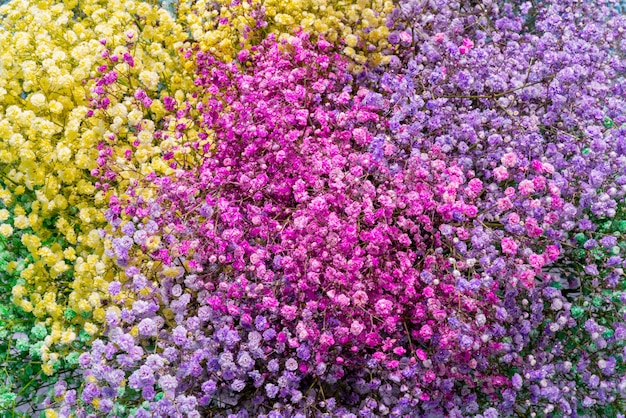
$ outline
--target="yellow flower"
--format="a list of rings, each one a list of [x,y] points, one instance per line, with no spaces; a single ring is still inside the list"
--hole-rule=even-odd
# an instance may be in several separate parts
[[[30,225],[29,219],[24,215],[19,215],[14,218],[14,225],[16,228],[23,229],[28,228]]]
[[[58,415],[54,410],[50,409],[46,409],[45,414],[45,418],[58,418]]]
[[[62,103],[58,101],[54,100],[52,100],[49,104],[49,108],[51,112],[55,114],[59,114],[62,113],[64,108]]]
[[[66,331],[64,332],[63,332],[60,339],[60,343],[65,345],[68,344],[72,343],[76,338],[76,336],[75,332],[71,331]]]
[[[41,366],[41,368],[45,375],[51,376],[54,372],[52,364],[48,363],[46,363]]]
[[[8,238],[9,237],[12,235],[13,231],[13,229],[11,225],[7,224],[1,224],[0,227],[0,235],[1,235]]]
[[[10,215],[9,211],[5,209],[0,209],[0,222],[4,221],[8,219]]]
[[[356,47],[357,43],[358,43],[358,39],[355,35],[351,34],[345,37],[345,42],[348,46],[353,48]]]
[[[156,90],[157,87],[159,82],[159,77],[157,73],[153,71],[142,71],[139,75],[139,79],[144,85],[148,90]]]
[[[43,94],[39,93],[35,93],[37,94],[33,94],[30,98],[30,102],[35,106],[39,108],[45,106],[46,102],[46,98]]]
[[[25,293],[25,289],[24,286],[20,285],[15,285],[12,290],[12,294],[15,298],[19,298],[23,297]]]
[[[128,115],[128,120],[132,127],[133,126],[137,126],[143,117],[143,113],[139,110],[137,109],[133,109]]]
[[[90,322],[88,322],[84,324],[83,329],[90,335],[96,335],[96,334],[98,331],[98,327],[94,324]]]

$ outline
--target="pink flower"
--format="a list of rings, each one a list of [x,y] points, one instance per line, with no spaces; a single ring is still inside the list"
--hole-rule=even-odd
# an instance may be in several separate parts
[[[557,246],[553,245],[550,245],[546,247],[545,255],[546,254],[549,261],[555,261],[559,256],[560,252]]]
[[[497,205],[498,209],[502,211],[510,209],[514,206],[513,205],[509,198],[500,198],[499,200],[498,198]]]
[[[391,360],[386,363],[387,368],[390,369],[394,369],[398,367],[399,363],[399,361],[395,360]]]
[[[534,272],[530,270],[525,270],[527,271],[522,272],[519,277],[523,285],[527,288],[535,287],[534,286],[534,282],[535,274]]]
[[[553,174],[554,172],[554,167],[552,164],[548,163],[543,163],[543,171],[549,174]]]
[[[437,43],[439,43],[443,42],[445,38],[445,34],[440,32],[440,33],[435,34],[434,38],[433,36],[433,41]]]
[[[293,321],[296,317],[297,313],[297,307],[288,305],[286,305],[282,307],[280,311],[282,316],[287,320],[289,321]]]
[[[522,195],[527,196],[535,192],[535,186],[533,182],[529,180],[524,180],[519,183],[518,188],[522,194]]]
[[[529,257],[529,264],[534,268],[538,270],[542,268],[544,266],[545,262],[544,257],[543,255],[535,254],[531,254]]]
[[[463,40],[463,44],[459,47],[459,50],[460,54],[467,54],[474,46],[474,42],[468,38],[464,38]]]
[[[512,255],[516,254],[518,247],[518,245],[513,239],[506,237],[501,240],[501,242],[502,252],[506,254]]]
[[[430,340],[433,334],[433,332],[432,328],[428,325],[424,325],[420,328],[419,335],[423,340]]]
[[[510,152],[505,154],[504,155],[501,159],[502,164],[506,167],[510,168],[515,166],[517,162],[517,157],[514,153]]]
[[[333,335],[329,332],[325,332],[319,337],[319,342],[321,346],[328,347],[332,346],[335,342]]]
[[[504,181],[508,179],[509,175],[507,168],[503,166],[497,166],[493,171],[494,177],[495,175],[496,180],[500,181]]]
[[[380,315],[386,316],[390,313],[393,306],[392,302],[386,299],[381,299],[376,302],[375,306],[376,312]]]
[[[357,128],[352,131],[352,134],[353,138],[358,145],[362,145],[366,144],[369,140],[368,135],[369,137],[368,132],[366,129],[362,128]]]
[[[481,180],[477,178],[473,178],[475,179],[470,180],[468,184],[468,187],[470,191],[476,194],[480,193],[483,189],[483,185]]]
[[[352,321],[350,329],[350,331],[353,335],[357,336],[361,334],[365,327],[364,326],[361,322],[354,320],[356,321]]]
[[[469,239],[470,234],[468,230],[464,228],[457,228],[456,231],[457,236],[459,239],[464,241],[465,240]]]
[[[447,316],[446,311],[442,309],[438,309],[433,312],[433,317],[438,321],[443,321]]]
[[[401,356],[406,353],[406,349],[400,346],[393,348],[393,351],[396,355]]]
[[[433,289],[431,288],[433,287],[428,286],[423,289],[423,295],[428,298],[430,298],[434,297],[435,294]]]
[[[423,377],[423,381],[426,383],[429,383],[435,380],[436,376],[434,372],[432,370],[428,370],[424,375]]]
[[[535,189],[540,190],[542,190],[546,185],[546,178],[542,176],[538,176],[533,178],[533,182]]]
[[[385,360],[386,360],[387,356],[385,353],[378,351],[373,354],[372,357],[378,361],[381,362]]]
[[[531,168],[539,173],[541,173],[543,170],[543,163],[537,160],[533,160],[531,163]]]
[[[508,217],[508,221],[509,223],[514,225],[519,223],[520,221],[520,216],[516,213],[510,213]]]
[[[555,212],[549,212],[544,218],[544,222],[549,225],[553,224],[559,219],[559,215]]]
[[[249,50],[245,49],[243,49],[238,53],[238,57],[237,57],[240,62],[242,62],[246,61],[249,57],[250,53]]]
[[[363,291],[359,290],[360,291],[357,291],[352,295],[354,303],[357,306],[363,306],[367,303],[369,298],[368,298],[367,294]]]
[[[404,31],[399,34],[400,40],[404,43],[409,43],[412,41],[412,37],[410,33],[406,31]]]

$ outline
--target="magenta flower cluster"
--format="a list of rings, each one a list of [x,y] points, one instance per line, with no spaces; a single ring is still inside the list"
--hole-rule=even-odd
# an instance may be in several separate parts
[[[197,105],[165,97],[166,116],[153,134],[157,141],[180,141],[162,154],[173,175],[152,173],[131,184],[124,198],[112,196],[107,214],[109,254],[129,280],[109,285],[113,303],[107,310],[107,330],[78,361],[86,373],[85,386],[65,398],[63,409],[82,416],[191,417],[380,417],[621,416],[626,412],[626,201],[626,17],[597,2],[475,2],[402,0],[388,18],[390,64],[354,74],[334,45],[301,31],[285,41],[271,35],[227,64],[200,49],[187,50],[185,57],[194,64]],[[99,188],[121,179],[111,147],[116,138],[103,138],[99,148]],[[118,77],[105,65],[92,101],[94,113],[106,109]],[[142,89],[132,92],[131,99],[148,109],[153,99]],[[145,199],[144,189],[158,190],[154,198]]]

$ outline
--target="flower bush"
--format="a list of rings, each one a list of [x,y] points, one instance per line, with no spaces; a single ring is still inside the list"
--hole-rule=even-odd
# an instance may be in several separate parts
[[[0,385],[0,406],[14,414],[72,417],[220,417],[537,416],[554,417],[623,416],[626,411],[626,260],[626,166],[624,70],[626,19],[616,2],[459,2],[455,1],[341,2],[203,1],[158,5],[93,1],[85,4],[12,2],[0,9],[3,21],[0,43],[6,47],[0,67],[1,182],[0,203],[0,354],[7,379]]]

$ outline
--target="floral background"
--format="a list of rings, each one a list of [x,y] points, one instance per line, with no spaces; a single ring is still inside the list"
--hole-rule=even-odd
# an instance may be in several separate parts
[[[143,2],[134,0],[13,0],[0,6],[0,417],[16,417],[623,417],[626,409],[626,13],[618,1],[312,0],[240,0]]]

